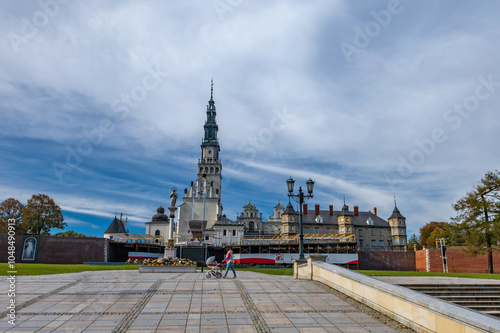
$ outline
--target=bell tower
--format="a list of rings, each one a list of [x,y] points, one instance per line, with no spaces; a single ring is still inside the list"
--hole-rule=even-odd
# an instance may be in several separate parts
[[[221,174],[222,168],[221,162],[219,156],[220,148],[217,137],[218,131],[218,126],[216,120],[216,110],[215,103],[213,99],[213,78],[211,84],[211,94],[206,113],[207,117],[204,127],[204,137],[201,145],[202,155],[198,162],[198,183],[202,185],[205,180],[203,176],[205,173],[206,177],[207,195],[215,198],[220,198],[221,194],[221,182],[222,178]]]

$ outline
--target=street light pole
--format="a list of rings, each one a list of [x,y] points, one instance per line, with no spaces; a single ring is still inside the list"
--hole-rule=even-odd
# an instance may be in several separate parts
[[[313,192],[314,182],[310,177],[306,182],[307,189],[308,193],[307,195],[304,194],[301,187],[299,187],[298,194],[293,194],[294,183],[295,181],[291,177],[287,180],[288,194],[289,198],[291,198],[295,201],[299,203],[299,259],[305,259],[304,254],[303,237],[304,239],[303,228],[303,215],[302,208],[304,201],[313,198]]]

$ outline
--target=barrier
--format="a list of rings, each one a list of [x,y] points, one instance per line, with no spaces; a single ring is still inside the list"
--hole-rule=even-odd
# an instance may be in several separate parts
[[[480,332],[500,333],[500,320],[496,318],[428,296],[400,286],[390,284],[344,268],[324,262],[326,257],[322,255],[307,256],[307,263],[294,261],[294,278],[307,279],[321,282],[341,292],[407,326],[418,332],[461,332],[465,333]]]

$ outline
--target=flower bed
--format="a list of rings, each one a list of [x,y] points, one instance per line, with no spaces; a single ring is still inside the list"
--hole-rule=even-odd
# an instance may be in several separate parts
[[[137,260],[128,260],[127,263],[134,263],[139,265],[139,272],[142,273],[169,273],[192,272],[196,272],[197,263],[189,259],[181,258],[174,258],[170,257],[164,258],[163,257],[156,259],[145,259],[141,261],[136,259]]]
[[[168,266],[175,267],[192,266],[196,267],[198,263],[190,260],[191,259],[181,258],[177,258],[169,257],[165,258],[161,257],[157,259],[152,259],[136,260],[138,259],[132,260],[130,259],[126,262],[136,264],[147,266]]]

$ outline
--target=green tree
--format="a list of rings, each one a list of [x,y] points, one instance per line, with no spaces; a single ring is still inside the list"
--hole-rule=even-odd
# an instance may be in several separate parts
[[[480,184],[476,186],[462,198],[457,201],[453,206],[458,215],[454,219],[456,228],[462,232],[466,245],[471,253],[478,254],[482,254],[486,253],[488,258],[488,273],[493,274],[493,257],[492,246],[499,239],[500,231],[500,220],[499,216],[500,208],[500,173],[498,170],[494,172],[487,172],[481,180]]]
[[[416,245],[417,250],[422,248],[422,247],[420,243],[419,238],[414,234],[409,238],[408,243],[408,250],[412,251],[415,247]]]
[[[72,230],[68,230],[66,231],[57,233],[52,236],[70,237],[85,237],[85,235],[84,234],[80,234]]]
[[[28,234],[39,235],[49,235],[51,227],[52,228],[64,229],[67,225],[64,221],[63,215],[59,206],[55,203],[53,199],[44,194],[39,194],[37,195],[33,195],[29,200],[22,214],[22,223],[26,229]]]
[[[8,220],[13,219],[15,220],[15,230],[16,234],[24,234],[25,230],[22,225],[22,220],[21,216],[24,209],[24,205],[16,199],[12,198],[8,198],[0,204],[0,233],[8,233]]]

